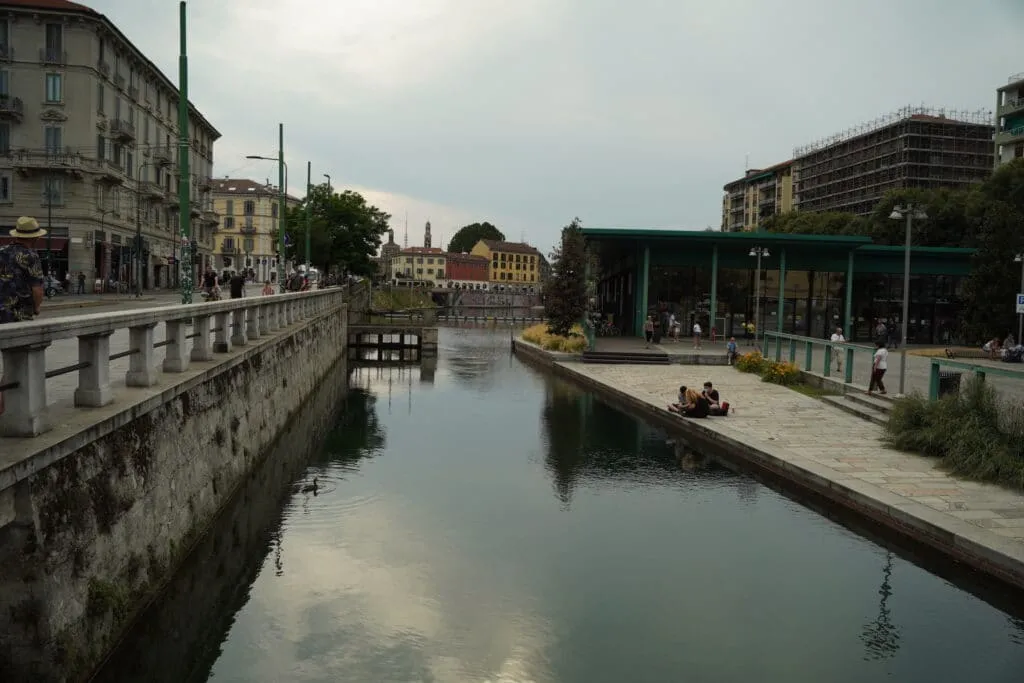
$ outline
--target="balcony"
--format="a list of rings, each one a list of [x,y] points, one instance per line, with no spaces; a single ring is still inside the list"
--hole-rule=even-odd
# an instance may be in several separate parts
[[[116,86],[120,88],[123,88],[125,84],[125,78],[121,73],[116,73],[113,80]]]
[[[44,65],[66,65],[68,60],[66,51],[56,48],[48,48],[44,47],[39,49],[39,55],[40,63]]]
[[[80,154],[72,153],[69,148],[61,148],[52,150],[42,149],[31,150],[27,149],[11,150],[10,155],[11,164],[23,176],[43,172],[68,174],[78,178],[83,176],[86,166],[86,161]]]
[[[201,217],[203,212],[201,207],[198,202],[194,201],[190,201],[190,215],[197,218]]]
[[[198,182],[198,190],[203,193],[210,192],[212,188],[212,178],[201,178]]]
[[[14,122],[19,123],[23,120],[24,114],[24,108],[23,101],[19,98],[6,95],[0,95],[0,121]]]
[[[155,163],[161,166],[168,166],[172,164],[173,160],[173,156],[170,148],[166,146],[157,146],[152,148],[152,158]]]
[[[166,198],[166,193],[163,187],[155,182],[149,181],[140,182],[140,193],[151,200],[163,202]]]
[[[1005,116],[1024,111],[1024,96],[1020,97],[1007,97],[1004,103],[999,106],[997,112],[997,116]]]
[[[138,87],[134,86],[129,86],[128,91],[129,96],[132,100],[139,101],[139,91]]]
[[[100,59],[97,63],[97,69],[103,76],[108,77],[110,76],[111,68],[109,63]]]
[[[133,142],[136,138],[136,132],[134,123],[121,119],[111,119],[109,126],[110,134],[112,138],[120,142]]]
[[[203,209],[201,215],[201,224],[209,226],[218,226],[220,223],[220,216],[213,209]]]
[[[220,250],[220,254],[231,255],[235,255],[240,253],[240,250],[238,246],[232,242],[226,242],[221,245]]]
[[[1024,141],[1024,125],[1020,125],[1010,129],[1004,130],[996,133],[994,140],[995,146],[1004,145]]]
[[[99,182],[109,185],[121,185],[124,181],[124,174],[120,164],[111,159],[100,159],[95,162],[94,172],[96,173]]]

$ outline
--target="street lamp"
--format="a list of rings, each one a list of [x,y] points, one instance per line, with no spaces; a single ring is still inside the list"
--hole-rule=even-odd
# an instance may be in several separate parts
[[[906,219],[906,226],[904,250],[904,271],[901,331],[901,357],[899,383],[899,394],[905,395],[905,385],[907,358],[909,303],[910,273],[912,230],[913,219],[926,219],[927,215],[921,210],[916,208],[912,204],[908,204],[905,208],[899,205],[894,207],[889,218],[893,220]]]
[[[771,255],[767,247],[754,247],[750,249],[748,256],[757,257],[756,274],[755,314],[754,318],[755,330],[754,343],[756,348],[758,348],[757,336],[761,328],[761,323],[759,319],[760,286],[761,278],[761,265],[762,258],[767,258]]]
[[[1018,327],[1017,344],[1024,344],[1024,313],[1018,313]],[[1014,260],[1017,262],[1021,263],[1021,285],[1017,296],[1024,294],[1024,252],[1016,256]]]
[[[322,175],[327,179],[328,193],[328,197],[330,197],[332,193],[331,175],[326,173]]]
[[[259,155],[247,155],[246,159],[256,160],[277,161],[279,166],[279,228],[277,270],[279,290],[285,292],[284,264],[285,250],[286,205],[285,201],[288,181],[288,167],[283,158],[283,124],[279,124],[280,150],[278,158]]]
[[[307,181],[305,215],[305,267],[306,277],[310,278],[311,258],[311,193],[312,189],[311,178],[311,161],[307,161]]]

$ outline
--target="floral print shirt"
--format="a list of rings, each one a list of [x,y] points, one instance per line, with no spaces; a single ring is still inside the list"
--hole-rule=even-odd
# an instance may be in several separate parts
[[[0,323],[18,322],[33,319],[34,305],[32,297],[32,287],[43,285],[44,275],[40,258],[35,251],[19,244],[11,244],[0,248]]]

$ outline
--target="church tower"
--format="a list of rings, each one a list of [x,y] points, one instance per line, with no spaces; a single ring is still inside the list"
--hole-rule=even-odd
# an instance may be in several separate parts
[[[428,220],[425,225],[424,242],[424,247],[428,249],[431,248],[431,225]]]

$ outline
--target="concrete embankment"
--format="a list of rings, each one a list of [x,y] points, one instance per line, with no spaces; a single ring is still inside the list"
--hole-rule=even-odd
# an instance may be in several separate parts
[[[156,387],[114,386],[114,402],[101,408],[51,407],[54,414],[71,416],[40,437],[0,441],[4,450],[0,516],[0,681],[78,681],[87,677],[117,641],[140,608],[164,585],[207,527],[250,475],[312,394],[344,359],[347,318],[344,306],[332,306],[203,362],[194,362],[186,371],[162,375]],[[20,455],[15,462],[7,462],[16,449]]]
[[[514,350],[518,356],[592,390],[612,403],[634,412],[702,452],[769,475],[799,490],[810,492],[914,541],[1018,589],[1024,588],[1024,493],[999,486],[958,479],[943,471],[933,459],[891,450],[882,444],[883,428],[812,398],[727,367],[693,367],[599,366],[557,361],[536,346],[517,339]],[[710,379],[735,408],[731,417],[697,420],[681,418],[665,410],[681,384],[698,387]]]

